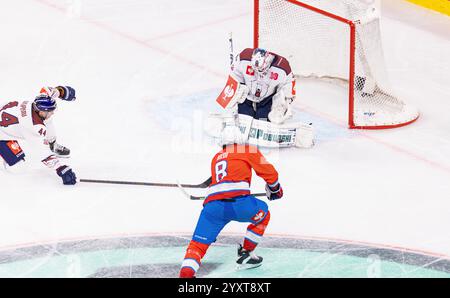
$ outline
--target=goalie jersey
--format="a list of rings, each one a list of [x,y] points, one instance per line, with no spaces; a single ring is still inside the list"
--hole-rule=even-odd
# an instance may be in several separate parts
[[[266,98],[271,96],[280,90],[283,90],[286,97],[289,98],[294,98],[295,94],[295,80],[289,63],[287,59],[274,53],[270,53],[275,56],[269,69],[263,73],[259,73],[253,70],[251,63],[252,55],[254,49],[250,48],[246,48],[237,56],[232,66],[232,74],[241,84],[245,84],[250,90],[247,99],[254,102],[260,102]]]
[[[273,166],[263,156],[256,146],[248,145],[235,145],[229,145],[215,155],[211,163],[212,182],[207,190],[207,195],[204,204],[214,200],[222,200],[250,194],[250,189],[252,174],[252,168],[256,174],[265,180],[268,185],[276,185],[278,182],[278,173]]]

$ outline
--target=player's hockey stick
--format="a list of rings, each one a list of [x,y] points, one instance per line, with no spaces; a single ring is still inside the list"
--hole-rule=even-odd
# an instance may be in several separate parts
[[[207,197],[203,196],[197,196],[189,195],[188,193],[189,198],[192,200],[203,200]],[[263,196],[266,196],[266,193],[252,193],[249,195],[257,197]],[[185,193],[187,194],[186,191]]]
[[[180,185],[178,182],[174,184],[175,183],[168,183],[146,182],[124,181],[105,180],[91,179],[79,179],[79,182],[94,183],[112,184],[127,185],[140,185],[145,186],[166,187],[179,187]],[[208,179],[203,182],[199,184],[181,184],[182,187],[189,188],[204,188],[208,187],[211,182],[211,177],[208,178]]]
[[[230,66],[232,66],[234,59],[233,42],[232,36],[232,32],[230,32],[229,35],[230,52]]]

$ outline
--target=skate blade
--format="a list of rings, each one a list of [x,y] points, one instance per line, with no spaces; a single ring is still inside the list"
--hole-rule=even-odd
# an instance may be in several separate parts
[[[59,158],[70,158],[71,157],[69,153],[69,155],[61,155],[54,153],[55,156]]]
[[[236,266],[236,270],[239,271],[245,270],[252,269],[259,267],[263,264],[261,263],[257,264],[239,264]]]

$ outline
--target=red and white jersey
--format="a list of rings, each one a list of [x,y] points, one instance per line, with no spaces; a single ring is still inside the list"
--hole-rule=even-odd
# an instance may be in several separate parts
[[[59,166],[59,159],[50,151],[47,140],[47,129],[45,121],[42,120],[32,106],[32,101],[11,101],[0,103],[0,140],[4,141],[15,140],[17,141],[24,140],[30,145],[30,149],[34,151],[43,163],[50,168],[54,168]]]
[[[231,198],[243,195],[249,195],[252,175],[252,168],[256,174],[265,180],[268,184],[273,186],[278,183],[278,173],[273,166],[263,156],[256,146],[248,145],[238,145],[230,145],[216,154],[212,160],[211,165],[212,181],[207,190],[207,195],[204,204],[214,200],[219,200]]]
[[[287,98],[293,98],[295,95],[295,81],[289,62],[283,57],[274,53],[270,53],[275,56],[275,57],[269,69],[264,74],[259,74],[253,70],[251,63],[252,54],[254,49],[250,48],[245,49],[237,56],[235,61],[232,66],[232,74],[241,84],[245,84],[250,90],[247,99],[255,102],[259,102],[276,93],[276,92],[282,88]]]

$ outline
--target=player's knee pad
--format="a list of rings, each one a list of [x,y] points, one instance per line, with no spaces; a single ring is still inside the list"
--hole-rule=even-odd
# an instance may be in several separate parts
[[[303,124],[296,128],[296,135],[295,146],[301,148],[310,148],[314,146],[314,139],[315,135],[314,130],[311,124],[307,125],[308,124]]]
[[[264,218],[256,224],[251,224],[248,226],[248,230],[250,230],[255,233],[261,235],[263,235],[266,228],[270,220],[270,213],[268,210]]]
[[[253,102],[249,100],[247,100],[242,103],[238,104],[238,114],[242,114],[250,116],[254,118],[256,114],[255,109],[253,105]]]

